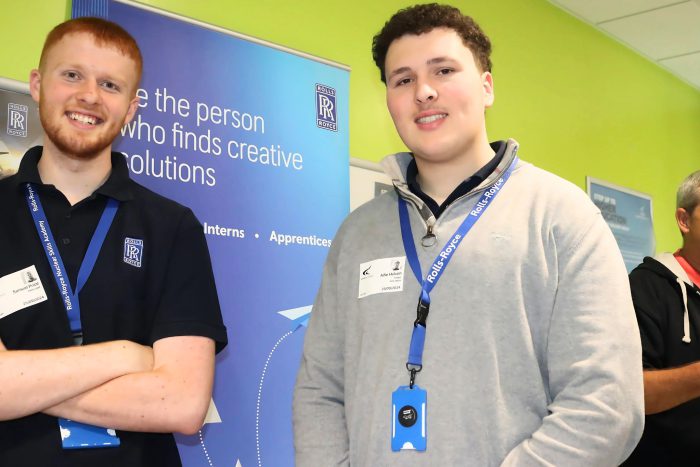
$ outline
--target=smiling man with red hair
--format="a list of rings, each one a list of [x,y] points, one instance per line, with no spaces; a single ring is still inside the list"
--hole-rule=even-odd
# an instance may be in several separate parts
[[[178,466],[181,460],[171,432],[196,433],[202,425],[211,398],[215,352],[226,345],[226,331],[222,321],[203,229],[190,210],[131,181],[123,154],[112,152],[112,145],[121,128],[133,118],[139,105],[136,93],[142,69],[141,55],[133,38],[118,25],[98,18],[80,18],[61,24],[48,34],[38,69],[30,73],[30,91],[39,108],[45,143],[26,152],[17,174],[0,181],[1,219],[0,235],[0,367],[0,466]]]

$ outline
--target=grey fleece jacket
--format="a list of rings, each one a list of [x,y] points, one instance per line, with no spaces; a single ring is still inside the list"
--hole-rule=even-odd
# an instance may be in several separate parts
[[[473,191],[452,203],[436,221],[422,201],[408,191],[404,177],[411,154],[391,155],[382,162],[397,189],[368,202],[349,215],[333,241],[307,333],[295,390],[293,416],[297,467],[351,466],[616,466],[628,456],[641,436],[644,418],[641,349],[625,268],[613,237],[598,210],[582,191],[569,182],[521,161],[497,197],[463,241],[432,292],[422,370],[416,382],[428,392],[427,451],[391,451],[391,393],[409,380],[405,365],[420,287],[406,262],[402,291],[374,294],[358,299],[360,264],[381,258],[405,256],[399,224],[397,194],[409,200],[409,214],[423,274],[482,193],[513,160],[518,144],[509,139],[506,153],[495,172]],[[426,248],[420,244],[429,224],[438,238],[437,244]]]

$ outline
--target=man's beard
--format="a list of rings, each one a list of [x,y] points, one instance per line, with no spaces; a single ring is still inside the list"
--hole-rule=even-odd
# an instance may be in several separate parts
[[[40,120],[46,136],[58,150],[65,154],[84,159],[92,159],[98,156],[104,149],[109,147],[118,135],[120,130],[118,125],[114,129],[106,128],[104,132],[96,138],[94,137],[82,138],[75,135],[67,135],[67,130],[60,127],[60,121],[52,120],[45,110],[40,105]]]

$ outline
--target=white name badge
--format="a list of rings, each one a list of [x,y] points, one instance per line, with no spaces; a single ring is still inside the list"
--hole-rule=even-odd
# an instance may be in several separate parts
[[[5,317],[17,311],[47,300],[46,294],[36,269],[33,265],[22,270],[0,277],[0,319]]]
[[[379,293],[384,293],[399,292],[403,290],[404,275],[406,256],[398,257],[377,259],[372,261],[360,264],[359,277],[359,289],[358,298],[362,298],[371,295]]]

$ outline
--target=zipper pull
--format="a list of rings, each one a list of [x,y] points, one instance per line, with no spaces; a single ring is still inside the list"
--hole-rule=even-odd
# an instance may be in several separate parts
[[[436,235],[433,232],[433,226],[428,224],[427,228],[427,232],[425,236],[421,239],[421,242],[422,246],[427,248],[435,245],[437,241]]]

